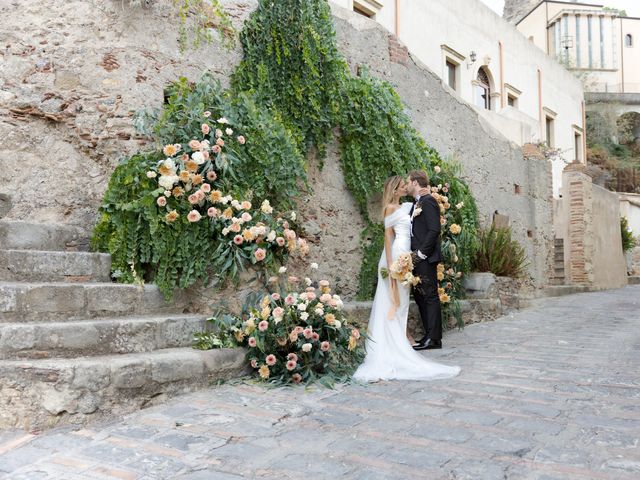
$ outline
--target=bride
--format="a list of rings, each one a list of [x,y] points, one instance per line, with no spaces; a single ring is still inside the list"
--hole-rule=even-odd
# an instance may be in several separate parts
[[[402,254],[411,252],[411,203],[399,203],[400,198],[407,195],[406,181],[400,176],[392,176],[385,181],[383,197],[383,212],[385,228],[385,246],[378,265],[378,282],[369,321],[365,360],[355,373],[353,378],[364,381],[370,381],[396,379],[413,380],[427,380],[449,378],[458,375],[460,367],[447,366],[428,360],[413,349],[406,335],[407,323],[410,298],[410,286],[405,286],[390,277],[383,279],[379,269],[386,268]]]

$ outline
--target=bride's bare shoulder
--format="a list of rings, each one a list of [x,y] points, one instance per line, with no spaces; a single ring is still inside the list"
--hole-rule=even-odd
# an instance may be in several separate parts
[[[396,204],[387,204],[384,211],[384,216],[387,217],[392,214],[396,212],[400,207],[400,205]]]

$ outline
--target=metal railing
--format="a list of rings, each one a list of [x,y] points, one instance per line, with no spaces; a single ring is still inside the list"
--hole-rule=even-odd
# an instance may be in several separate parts
[[[597,93],[640,93],[640,83],[625,83],[624,85],[621,83],[616,84],[602,83],[591,83],[591,84],[587,82],[584,87],[586,92]]]

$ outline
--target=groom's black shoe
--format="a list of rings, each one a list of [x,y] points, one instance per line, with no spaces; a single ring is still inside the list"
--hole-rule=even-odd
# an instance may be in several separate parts
[[[412,345],[414,348],[418,346],[423,346],[428,340],[428,336],[425,336],[419,340]]]
[[[414,350],[423,350],[436,349],[440,349],[442,348],[442,344],[441,340],[435,340],[427,338],[422,340],[415,345],[413,346]]]

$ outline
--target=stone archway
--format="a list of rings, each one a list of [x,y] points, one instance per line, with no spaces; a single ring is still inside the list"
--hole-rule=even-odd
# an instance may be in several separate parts
[[[497,92],[494,79],[488,66],[487,65],[483,65],[478,68],[475,78],[472,82],[474,86],[474,101],[477,107],[488,110],[494,110],[495,108],[494,98]]]

